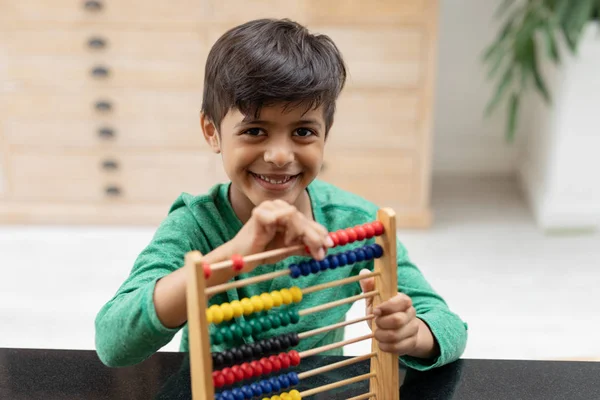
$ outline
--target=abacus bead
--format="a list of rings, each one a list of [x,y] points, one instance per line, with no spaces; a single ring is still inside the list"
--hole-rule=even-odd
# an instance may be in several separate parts
[[[293,287],[289,289],[292,296],[292,300],[296,303],[299,303],[302,299],[302,292],[300,288],[296,286]]]
[[[203,270],[205,279],[206,279],[210,278],[212,271],[209,263],[203,262]]]
[[[255,335],[262,332],[262,325],[258,319],[250,319],[248,323],[250,326],[252,330],[252,333]]]
[[[254,308],[250,299],[246,298],[245,298],[240,301],[240,302],[243,308],[243,315],[247,316],[253,313],[254,309]]]
[[[216,371],[214,372],[213,373],[213,385],[218,388],[219,388],[225,385],[225,379],[221,373],[217,371]]]
[[[266,376],[267,375],[271,373],[273,368],[272,364],[269,360],[267,357],[263,358],[258,362],[260,363],[262,368],[263,368],[263,372]]]
[[[271,352],[272,350],[271,342],[268,340],[262,340],[261,342],[261,346],[263,350],[264,355],[265,355]]]
[[[272,387],[274,392],[281,390],[281,387],[279,381],[274,377],[273,377],[269,379],[269,383],[270,383]]]
[[[364,240],[365,239],[367,235],[364,227],[362,226],[358,226],[354,228],[354,230],[357,236],[357,240],[360,241]]]
[[[229,328],[232,333],[233,338],[238,340],[242,338],[243,337],[243,333],[240,327],[236,324],[232,324]]]
[[[245,397],[242,391],[238,388],[235,388],[231,390],[231,392],[233,395],[235,400],[245,400]]]
[[[233,353],[230,351],[224,351],[223,354],[225,362],[225,364],[223,365],[228,366],[233,365],[235,359]]]
[[[362,262],[363,261],[366,259],[366,255],[364,251],[364,250],[359,248],[354,250],[354,253],[356,257],[356,261],[358,262]]]
[[[245,385],[241,387],[242,392],[244,395],[245,399],[252,399],[254,396],[253,392],[250,388],[249,386]]]
[[[329,266],[330,269],[336,269],[339,265],[338,255],[331,255],[327,257],[328,260],[330,265]]]
[[[293,351],[288,352],[288,354],[290,357],[291,364],[292,366],[296,366],[300,364],[300,358],[299,353],[295,350],[291,350]]]
[[[339,240],[339,244],[342,246],[347,244],[349,240],[348,234],[343,230],[341,230],[337,232],[337,233]]]
[[[320,271],[324,271],[330,268],[330,263],[328,259],[326,257],[318,262],[319,264]]]
[[[212,344],[217,345],[223,343],[224,338],[220,331],[220,329],[216,329],[212,336]]]
[[[300,341],[298,333],[297,333],[294,332],[289,334],[290,342],[290,347],[293,347],[298,345]]]
[[[281,293],[278,291],[273,291],[270,293],[273,300],[273,303],[274,307],[278,307],[282,305],[283,301]]]
[[[209,309],[206,309],[206,315],[207,323],[210,324],[213,322],[213,316],[212,311],[209,307]]]
[[[282,368],[286,369],[290,367],[291,363],[290,357],[285,353],[280,353],[278,356],[282,366]]]
[[[280,394],[281,400],[291,400],[291,395],[289,395],[289,394],[285,392]]]
[[[266,380],[261,380],[259,383],[264,394],[268,394],[272,392],[272,387],[268,381]]]
[[[274,355],[269,357],[269,361],[271,362],[273,370],[273,372],[278,372],[281,368],[282,366],[280,361],[278,357]]]
[[[365,251],[366,258],[364,259],[369,260],[375,259],[374,258],[374,252],[372,248],[368,246],[367,246],[363,248],[364,253]]]
[[[242,316],[243,314],[244,309],[239,300],[235,300],[230,303],[230,304],[232,308],[234,318],[238,318]]]
[[[291,396],[291,400],[302,400],[302,398],[298,390],[293,390],[289,392],[290,396]]]
[[[244,373],[240,366],[239,365],[235,365],[231,367],[231,371],[232,371],[235,377],[238,382],[243,380],[244,378]]]
[[[235,376],[231,370],[230,368],[224,368],[221,372],[225,379],[225,383],[228,385],[233,385],[231,384],[235,383]]]
[[[244,262],[243,257],[237,254],[235,254],[231,257],[232,263],[233,261],[233,266],[232,266],[235,271],[240,271],[244,266]]]
[[[254,312],[259,312],[263,310],[264,306],[263,302],[259,296],[257,295],[250,297],[250,300],[252,303],[254,310]]]
[[[300,318],[299,314],[297,310],[289,310],[288,312],[289,314],[291,323],[295,324],[299,322]]]
[[[283,400],[279,395],[275,395],[273,396],[272,396],[270,400]]]
[[[219,400],[235,400],[235,398],[231,392],[229,391],[222,391],[220,395]]]
[[[253,330],[251,325],[248,322],[244,321],[240,321],[238,325],[242,331],[244,336],[249,336],[251,335]]]
[[[250,364],[253,370],[253,376],[256,377],[260,376],[263,372],[263,371],[262,367],[258,361],[252,361]]]
[[[285,327],[286,326],[290,324],[290,318],[288,312],[285,311],[280,313],[279,312],[278,316],[280,319],[281,326]]]
[[[291,277],[295,279],[301,276],[302,273],[300,269],[297,264],[293,264],[289,266],[290,272]]]
[[[263,392],[260,386],[261,385],[255,384],[257,383],[252,383],[250,386],[250,387],[253,392],[254,396],[259,396],[263,394]]]
[[[338,254],[337,257],[339,262],[339,266],[342,267],[348,264],[348,258],[346,253],[340,253],[342,254]]]
[[[212,353],[213,365],[213,369],[216,370],[221,369],[223,366],[225,362],[225,359],[222,353]]]
[[[271,323],[273,329],[276,329],[280,327],[281,325],[281,320],[277,314],[273,314],[268,316]]]
[[[313,259],[309,263],[311,273],[315,274],[319,272],[320,272],[320,268],[319,263],[318,261]]]
[[[311,271],[310,266],[307,262],[303,261],[301,262],[300,262],[299,266],[301,270],[301,272],[303,276],[307,276],[310,275]]]
[[[371,225],[373,226],[375,235],[378,236],[384,233],[384,227],[381,221],[373,221]]]
[[[348,265],[354,264],[357,261],[356,256],[357,255],[353,252],[355,251],[349,251],[345,254],[348,260],[347,266]]]
[[[283,350],[287,349],[291,347],[291,341],[289,336],[287,335],[283,335],[280,337],[281,349]]]
[[[258,358],[264,355],[263,347],[262,346],[261,342],[257,342],[250,344],[250,345],[252,349],[253,358]]]
[[[253,369],[250,365],[250,364],[246,362],[242,364],[241,365],[240,367],[244,374],[244,379],[249,379],[253,377]]]
[[[283,304],[289,305],[292,301],[292,296],[289,290],[290,289],[285,288],[280,290],[280,293],[282,297]]]
[[[281,350],[281,344],[279,338],[275,337],[274,338],[270,338],[269,341],[271,345],[271,352],[277,352]]]
[[[232,354],[234,358],[234,363],[240,363],[244,361],[244,355],[242,351],[238,348],[233,348],[229,350]]]
[[[212,305],[209,309],[211,310],[213,323],[218,324],[222,322],[223,320],[223,313],[220,306],[218,305]]]
[[[261,316],[258,320],[260,322],[263,331],[267,331],[271,329],[272,328],[270,320],[266,317],[265,316]]]
[[[286,375],[280,375],[278,378],[283,389],[288,389],[290,386],[290,382]]]
[[[380,258],[383,254],[383,248],[378,244],[372,244],[371,247],[373,249],[375,258]]]
[[[268,293],[262,293],[260,296],[261,300],[263,301],[264,309],[264,310],[268,311],[269,310],[273,307],[274,303],[272,298],[270,294]]]
[[[375,231],[374,227],[370,224],[365,224],[364,227],[366,234],[366,238],[371,238],[375,235]]]
[[[354,229],[355,228],[347,228],[345,231],[348,237],[348,242],[351,243],[355,242],[356,241],[358,236]]]
[[[336,232],[331,232],[330,231],[329,236],[332,240],[334,244],[334,248],[335,247],[339,245],[339,238]]]
[[[221,330],[224,340],[226,343],[234,341],[233,340],[233,336],[231,330],[227,327],[223,327]]]
[[[299,383],[299,379],[297,373],[293,372],[289,372],[287,375],[289,379],[292,386],[298,385]]]

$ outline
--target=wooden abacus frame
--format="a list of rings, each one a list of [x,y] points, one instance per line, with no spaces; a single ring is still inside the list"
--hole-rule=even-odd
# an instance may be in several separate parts
[[[289,270],[278,271],[260,276],[206,288],[202,255],[196,251],[186,253],[185,262],[189,273],[187,291],[187,305],[192,399],[213,400],[215,393],[212,375],[213,369],[207,315],[207,297],[216,293],[255,282],[262,281],[289,274]],[[370,323],[372,331],[369,335],[326,346],[320,349],[306,351],[300,354],[307,357],[320,352],[368,339],[372,339],[372,353],[316,369],[299,375],[304,378],[370,358],[370,373],[305,391],[300,394],[301,398],[367,379],[371,380],[369,392],[348,400],[376,399],[381,400],[400,400],[399,389],[398,355],[380,350],[374,335],[376,328],[375,324]],[[374,259],[374,272],[366,276],[375,276],[375,291],[300,311],[301,314],[315,312],[369,297],[373,297],[373,307],[397,295],[396,224],[394,211],[388,208],[378,209],[377,219],[383,226],[383,233],[375,237],[375,241],[383,250],[382,256]],[[293,254],[304,246],[293,246],[244,257],[244,262],[256,262]],[[308,288],[303,293],[309,293],[326,288],[357,281],[366,277],[356,276]],[[299,334],[311,335],[338,328],[353,323],[373,319],[372,315],[352,321],[345,322]],[[231,267],[234,263],[230,260],[211,265],[212,270]]]

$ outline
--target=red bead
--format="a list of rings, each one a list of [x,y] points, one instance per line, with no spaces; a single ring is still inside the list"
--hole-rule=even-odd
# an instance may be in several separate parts
[[[214,387],[219,388],[225,385],[225,379],[223,375],[218,371],[214,371],[216,372],[213,372],[213,383]]]
[[[349,239],[348,235],[345,231],[341,230],[337,232],[337,233],[339,240],[339,245],[343,246],[344,245],[348,243]]]
[[[253,370],[253,375],[254,377],[258,377],[263,374],[263,369],[259,362],[257,361],[252,361],[250,364]]]
[[[336,232],[330,232],[329,235],[333,242],[335,247],[339,245],[339,238]]]
[[[245,362],[240,366],[244,374],[244,379],[249,379],[253,377],[254,375],[254,371],[252,367],[251,367],[249,363]]]
[[[367,235],[364,227],[360,226],[356,227],[355,226],[354,230],[357,235],[357,240],[360,241],[364,240],[365,239]]]
[[[291,350],[293,351],[288,352],[289,358],[290,356],[290,361],[292,366],[296,366],[300,364],[300,358],[299,353],[295,350]]]
[[[366,234],[366,238],[371,238],[375,235],[375,231],[373,226],[370,224],[365,224],[364,226]]]
[[[356,241],[358,236],[354,228],[347,228],[345,231],[348,236],[348,242],[351,243],[352,243]]]
[[[231,257],[232,263],[233,261],[233,266],[232,266],[235,271],[239,271],[243,269],[244,267],[244,261],[242,257],[242,256],[236,254]]]
[[[374,221],[371,225],[373,226],[374,230],[376,236],[382,235],[384,231],[384,227],[381,221]]]
[[[281,363],[282,368],[285,369],[289,368],[291,363],[290,357],[285,353],[280,353],[278,356],[279,359]]]
[[[273,372],[277,372],[282,368],[281,363],[278,357],[274,355],[269,357],[269,361],[271,362]]]
[[[236,382],[238,382],[244,380],[244,373],[241,367],[236,365],[231,367],[231,370],[235,376]]]
[[[272,363],[266,358],[262,358],[260,361],[260,363],[263,369],[263,374],[267,375],[271,373],[273,368],[272,365]]]
[[[228,385],[231,385],[236,382],[234,373],[232,372],[230,368],[223,368],[225,369],[221,370],[222,375],[225,379],[225,383]]]
[[[203,267],[204,275],[205,279],[208,279],[211,275],[211,268],[209,264],[205,262],[203,262]]]

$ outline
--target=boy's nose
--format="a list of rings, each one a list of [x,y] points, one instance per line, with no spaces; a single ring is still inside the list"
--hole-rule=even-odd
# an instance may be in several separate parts
[[[267,148],[264,154],[264,158],[265,162],[273,164],[278,167],[283,167],[288,164],[294,161],[294,153],[291,147],[279,145],[280,146],[274,146]]]

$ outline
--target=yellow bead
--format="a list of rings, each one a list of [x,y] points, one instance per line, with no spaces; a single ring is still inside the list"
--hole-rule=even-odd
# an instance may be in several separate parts
[[[272,395],[271,400],[282,400],[280,396],[276,395],[274,396],[273,397]]]
[[[298,390],[293,390],[289,392],[290,396],[291,396],[291,400],[302,400],[302,398]]]
[[[223,319],[226,321],[230,321],[233,317],[233,310],[230,304],[228,303],[224,303],[222,304],[221,305],[221,309],[223,313]]]
[[[291,400],[291,398],[290,394],[289,394],[285,392],[280,394],[281,400]]]
[[[243,313],[246,317],[247,316],[253,313],[254,309],[252,302],[247,298],[243,298],[240,302],[243,308]]]
[[[212,315],[213,323],[218,324],[222,322],[223,320],[223,313],[219,305],[212,305],[210,308]]]
[[[254,312],[259,312],[263,310],[264,309],[264,305],[263,302],[259,296],[255,295],[250,298],[250,302],[251,301],[254,308]]]
[[[230,303],[233,311],[233,316],[236,318],[238,318],[243,315],[244,309],[242,305],[239,300],[235,300]]]
[[[264,310],[266,311],[270,310],[273,306],[274,304],[274,302],[270,294],[268,293],[262,293],[260,296],[261,299],[264,305]]]
[[[213,322],[213,318],[212,311],[210,309],[206,309],[206,316],[208,324],[212,323]]]
[[[280,290],[280,295],[281,293],[283,303],[287,305],[287,304],[291,304],[293,299],[292,296],[291,292],[289,291],[290,290],[285,288]]]
[[[280,292],[278,291],[272,291],[270,294],[273,301],[273,306],[276,307],[280,307],[283,302],[282,296]]]
[[[296,286],[295,286],[291,288],[290,289],[290,293],[291,291],[292,298],[295,303],[299,303],[302,299],[302,292],[300,288]]]

